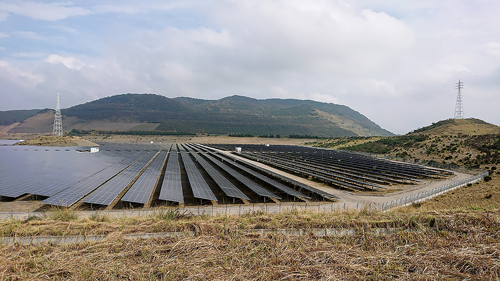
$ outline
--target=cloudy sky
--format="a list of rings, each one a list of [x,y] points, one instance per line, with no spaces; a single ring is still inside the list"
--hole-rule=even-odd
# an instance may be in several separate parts
[[[457,92],[455,85],[459,79],[464,82],[463,99],[465,116],[478,118],[500,126],[500,0],[422,0],[416,1],[384,0],[300,0],[120,1],[93,0],[73,2],[37,1],[0,1],[0,110],[54,108],[56,93],[60,93],[63,108],[108,96],[124,93],[154,93],[170,97],[186,96],[207,99],[217,99],[235,94],[258,98],[298,98],[347,105],[392,132],[402,134],[437,121],[453,117]]]

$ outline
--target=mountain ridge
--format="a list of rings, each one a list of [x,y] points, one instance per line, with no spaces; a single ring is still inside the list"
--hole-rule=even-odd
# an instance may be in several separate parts
[[[73,128],[92,128],[92,123],[112,123],[119,124],[132,123],[136,124],[147,123],[158,123],[154,130],[161,132],[179,132],[209,134],[226,134],[237,133],[259,135],[305,135],[325,137],[336,136],[368,136],[372,135],[389,136],[394,134],[382,128],[360,113],[346,106],[307,100],[285,99],[257,99],[236,95],[222,98],[218,100],[207,100],[184,97],[171,98],[154,94],[129,94],[110,96],[71,107],[62,110],[63,118],[63,128],[67,131]],[[126,130],[131,130],[126,126],[121,126]],[[110,127],[109,131],[115,130]]]

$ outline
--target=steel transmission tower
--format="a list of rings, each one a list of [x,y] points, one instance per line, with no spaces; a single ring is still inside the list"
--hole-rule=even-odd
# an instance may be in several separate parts
[[[464,119],[463,105],[462,100],[461,94],[461,90],[463,87],[463,82],[461,82],[460,79],[456,86],[456,89],[458,89],[456,104],[455,108],[454,119]]]
[[[53,135],[61,136],[63,135],[62,124],[62,117],[60,109],[60,104],[59,93],[57,93],[57,101],[55,113],[53,129]]]

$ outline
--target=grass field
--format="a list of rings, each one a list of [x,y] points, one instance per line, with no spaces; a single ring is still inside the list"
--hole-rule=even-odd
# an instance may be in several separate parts
[[[76,215],[63,212],[53,212],[44,220],[2,222],[5,236],[6,229],[17,230],[9,235],[46,234],[68,235],[72,234],[109,233],[105,241],[65,245],[40,244],[34,245],[7,245],[0,247],[0,277],[4,280],[114,280],[118,279],[139,280],[175,280],[184,279],[207,280],[245,280],[350,279],[408,279],[461,280],[465,278],[481,280],[491,280],[499,277],[499,237],[500,214],[498,210],[492,211],[414,212],[406,210],[386,213],[348,212],[328,215],[311,212],[290,212],[277,215],[271,215],[259,212],[236,217],[187,217],[165,213],[142,219],[125,218],[114,220],[103,217],[81,220]],[[319,237],[312,234],[301,236],[274,234],[261,235],[245,233],[249,229],[272,228],[307,229],[312,227],[321,228],[353,229],[355,234],[340,237],[330,236]],[[197,235],[146,239],[124,239],[122,234],[137,231],[145,231],[194,230]],[[378,235],[372,232],[374,228],[393,228],[393,233]]]

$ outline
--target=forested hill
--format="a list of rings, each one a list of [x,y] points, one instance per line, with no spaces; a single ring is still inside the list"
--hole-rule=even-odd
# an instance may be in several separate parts
[[[385,136],[393,135],[388,131],[383,129],[363,115],[346,106],[305,100],[283,99],[271,99],[261,100],[240,96],[233,96],[215,100],[206,100],[182,97],[172,99],[163,96],[151,94],[123,94],[104,98],[62,110],[63,118],[69,118],[74,122],[90,124],[87,127],[96,122],[130,122],[159,123],[154,131],[219,134],[276,135],[286,136],[291,135],[303,135],[327,137],[332,136],[368,136],[372,135]]]

